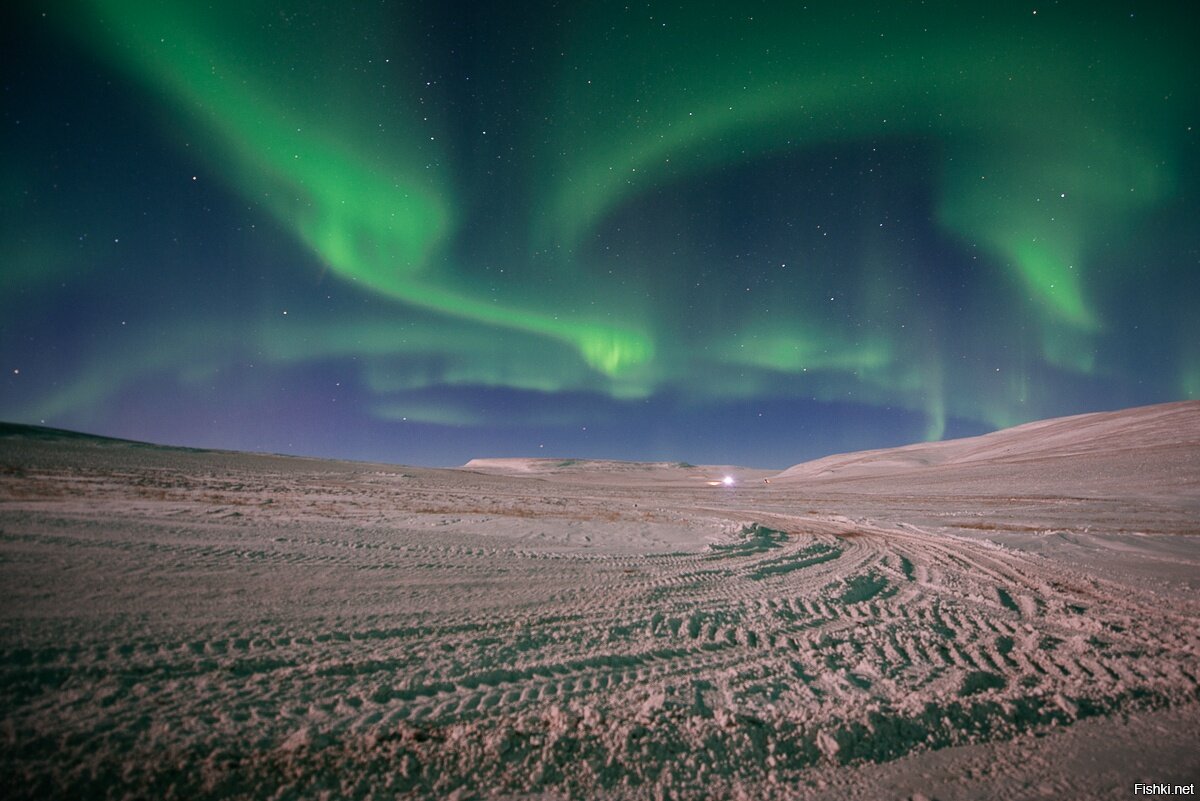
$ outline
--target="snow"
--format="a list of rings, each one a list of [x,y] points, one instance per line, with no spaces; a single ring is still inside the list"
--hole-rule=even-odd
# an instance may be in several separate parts
[[[552,459],[489,459],[446,470],[165,448],[13,426],[0,427],[0,779],[9,798],[783,798],[1128,798],[1136,781],[1195,782],[1200,731],[1200,404],[1192,402],[1041,422],[974,439],[834,457],[775,473],[735,467]],[[711,487],[729,474],[737,485]]]

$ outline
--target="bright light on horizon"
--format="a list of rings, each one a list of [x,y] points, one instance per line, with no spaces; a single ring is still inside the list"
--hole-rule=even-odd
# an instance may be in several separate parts
[[[726,486],[732,486],[734,483],[734,477],[727,475],[722,479],[722,483]]]

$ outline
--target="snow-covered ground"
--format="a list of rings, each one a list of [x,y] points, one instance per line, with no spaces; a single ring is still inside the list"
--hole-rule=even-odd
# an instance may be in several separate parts
[[[435,798],[1132,798],[1134,782],[1200,783],[1200,402],[1041,422],[981,438],[825,459],[783,471],[565,460],[480,460],[456,471],[165,448],[0,426],[0,784],[9,798]]]

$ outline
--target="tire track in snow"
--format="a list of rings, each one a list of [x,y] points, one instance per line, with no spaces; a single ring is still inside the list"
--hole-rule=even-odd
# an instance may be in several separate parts
[[[558,787],[552,777],[539,786],[519,777],[553,776],[557,742],[578,764],[597,764],[623,781],[652,782],[649,753],[697,754],[694,763],[680,762],[679,786],[700,791],[711,773],[764,772],[768,757],[793,770],[846,759],[884,760],[920,749],[1011,736],[1029,728],[1156,706],[1195,703],[1199,608],[1182,600],[1170,609],[1135,588],[1081,576],[1043,559],[901,524],[688,501],[647,511],[644,497],[588,493],[572,514],[534,491],[437,492],[427,486],[408,494],[386,480],[364,485],[309,479],[319,486],[265,507],[230,502],[252,482],[224,482],[217,510],[243,510],[242,517],[205,520],[201,504],[175,513],[152,508],[114,526],[87,512],[0,511],[0,571],[31,612],[0,621],[0,701],[22,742],[67,744],[34,756],[63,780],[94,754],[139,755],[147,721],[168,720],[155,747],[204,750],[216,737],[255,764],[358,747],[359,741],[402,743],[408,772],[394,770],[414,793],[468,782],[483,763],[491,781],[519,792]],[[649,548],[645,538],[615,547],[591,547],[608,530],[585,516],[626,527],[669,518],[710,547]],[[36,617],[38,598],[61,598],[64,575],[82,599],[72,612]],[[162,490],[197,496],[186,475],[175,475]],[[334,519],[313,511],[313,502],[351,513]],[[300,746],[284,745],[302,730],[318,734]],[[271,582],[272,597],[259,598],[257,582]],[[359,761],[336,763],[351,774]]]

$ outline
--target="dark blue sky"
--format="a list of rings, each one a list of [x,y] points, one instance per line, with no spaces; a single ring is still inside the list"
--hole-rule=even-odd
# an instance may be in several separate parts
[[[480,456],[548,455],[784,466],[832,452],[983,432],[1032,419],[1200,396],[1200,231],[1197,220],[1197,64],[1187,4],[1057,3],[1047,8],[878,3],[530,4],[515,8],[473,3],[279,6],[256,2],[185,4],[100,1],[16,4],[0,13],[4,143],[0,253],[0,418],[158,442],[438,465]]]

